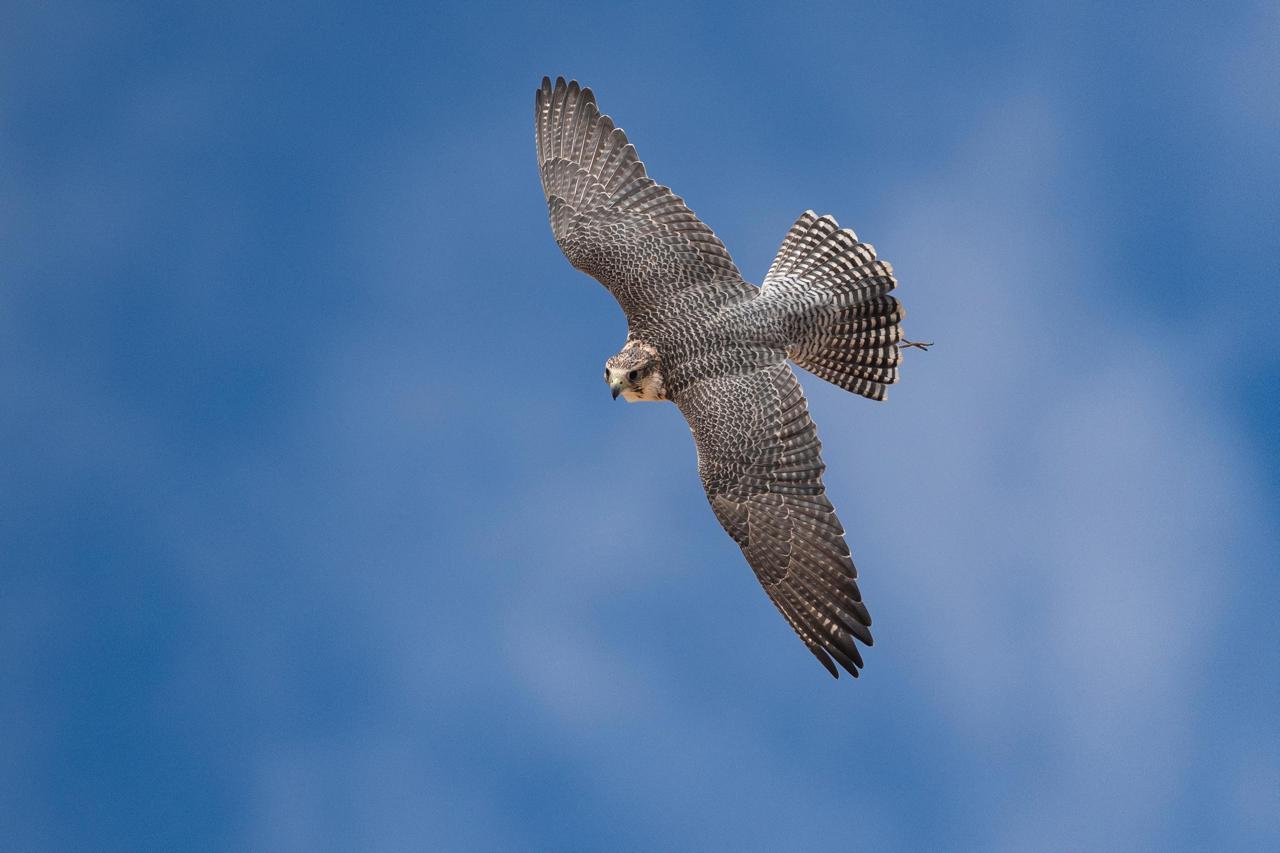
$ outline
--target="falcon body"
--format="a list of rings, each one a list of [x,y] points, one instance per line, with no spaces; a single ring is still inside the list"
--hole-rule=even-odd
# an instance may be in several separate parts
[[[633,401],[674,401],[688,421],[697,447],[699,472],[716,518],[740,547],[773,603],[819,661],[838,678],[837,663],[855,677],[864,662],[854,639],[871,646],[870,617],[862,601],[844,531],[825,492],[820,446],[802,390],[787,359],[843,388],[879,401],[896,377],[900,354],[902,307],[889,293],[896,285],[890,266],[833,219],[807,211],[793,224],[760,288],[744,280],[721,242],[672,191],[650,179],[627,138],[599,109],[590,88],[544,78],[535,102],[537,154],[554,237],[572,265],[600,281],[616,298],[628,319],[628,338],[622,350],[605,363],[604,377],[614,395]]]

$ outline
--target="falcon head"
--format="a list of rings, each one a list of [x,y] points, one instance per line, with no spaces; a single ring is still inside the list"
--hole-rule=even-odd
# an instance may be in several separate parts
[[[605,381],[610,386],[614,400],[621,394],[628,402],[647,401],[660,401],[666,399],[664,381],[661,373],[657,350],[651,346],[635,341],[628,341],[623,350],[606,362],[604,374]]]

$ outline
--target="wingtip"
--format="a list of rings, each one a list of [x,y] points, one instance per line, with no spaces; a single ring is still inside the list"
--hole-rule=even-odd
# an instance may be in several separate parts
[[[814,656],[830,674],[835,679],[839,680],[839,670],[826,651],[820,647],[806,643],[807,647]]]
[[[857,679],[861,667],[864,665],[863,660],[855,645],[850,641],[846,650],[834,646],[825,650],[853,677]]]
[[[539,95],[543,98],[563,93],[567,96],[577,95],[581,99],[596,104],[594,93],[591,88],[581,84],[575,79],[567,79],[563,76],[557,76],[554,81],[548,76],[544,75],[538,90]]]

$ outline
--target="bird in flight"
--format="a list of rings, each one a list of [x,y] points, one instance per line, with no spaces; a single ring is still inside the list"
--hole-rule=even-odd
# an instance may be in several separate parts
[[[820,445],[803,391],[787,360],[840,387],[875,400],[885,400],[887,386],[896,381],[902,348],[929,346],[904,340],[900,324],[905,311],[890,293],[896,285],[891,266],[833,218],[806,211],[793,223],[760,287],[745,281],[721,241],[672,190],[653,181],[623,131],[601,112],[591,89],[545,77],[536,94],[536,148],[554,239],[573,266],[600,281],[618,301],[628,320],[628,337],[621,351],[606,361],[603,376],[615,399],[674,402],[686,418],[696,443],[699,474],[716,518],[739,546],[774,605],[822,665],[838,679],[837,663],[856,678],[864,662],[856,641],[872,646],[871,618],[861,596],[844,531],[825,492]]]

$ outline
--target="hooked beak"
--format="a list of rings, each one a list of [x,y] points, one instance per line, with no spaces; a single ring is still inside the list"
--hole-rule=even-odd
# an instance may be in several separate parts
[[[621,382],[616,382],[614,383],[610,383],[610,387],[612,396],[612,399],[616,400],[621,392],[622,384]]]

